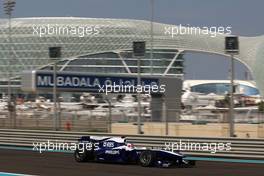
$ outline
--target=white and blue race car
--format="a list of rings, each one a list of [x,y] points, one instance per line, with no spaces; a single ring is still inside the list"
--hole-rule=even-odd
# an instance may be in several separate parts
[[[82,136],[78,141],[78,146],[74,154],[75,160],[78,162],[94,161],[99,162],[122,163],[130,163],[139,164],[144,167],[154,166],[157,167],[167,167],[174,166],[183,167],[188,166],[186,167],[191,167],[195,165],[195,160],[186,160],[184,155],[178,152],[177,153],[164,150],[160,150],[134,147],[133,144],[127,143],[126,138],[124,137],[108,137],[86,136]]]

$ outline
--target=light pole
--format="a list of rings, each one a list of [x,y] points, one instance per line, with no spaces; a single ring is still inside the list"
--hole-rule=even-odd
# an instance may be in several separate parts
[[[50,47],[49,50],[49,57],[53,59],[54,59],[53,72],[53,99],[54,105],[53,103],[54,107],[53,106],[54,114],[54,129],[55,131],[59,130],[59,125],[58,127],[59,122],[59,118],[57,110],[58,109],[57,106],[57,61],[61,56],[61,47]]]
[[[231,84],[230,89],[230,99],[229,106],[230,104],[229,115],[229,132],[230,137],[234,137],[235,136],[234,129],[234,55],[239,54],[239,40],[237,36],[227,36],[225,39],[225,52],[230,55],[231,61],[231,76],[230,80]]]
[[[53,103],[54,109],[53,107],[54,111],[54,130],[56,130],[57,132],[58,128],[58,114],[57,99],[57,64],[55,59],[53,67]]]
[[[8,61],[8,87],[7,91],[8,97],[8,115],[11,121],[12,117],[12,110],[14,110],[14,107],[12,105],[11,100],[12,102],[11,95],[11,65],[12,53],[12,49],[11,45],[12,43],[11,39],[12,31],[11,24],[12,12],[14,9],[16,3],[15,0],[5,0],[3,5],[4,7],[5,14],[8,15],[8,35],[9,53],[9,57],[10,57]],[[14,118],[14,128],[16,125],[16,121]]]
[[[109,112],[107,122],[108,133],[112,133],[112,126],[111,128],[112,122],[112,107],[111,100],[109,100],[109,98],[104,99],[107,101],[109,108],[108,107]]]
[[[150,41],[151,45],[150,58],[150,64],[151,68],[150,72],[152,76],[153,72],[153,27],[154,13],[154,0],[150,0],[151,6],[151,43]]]
[[[138,108],[138,116],[137,120],[138,128],[138,134],[141,134],[142,133],[141,124],[141,95],[139,91],[137,92]],[[141,73],[140,73],[141,71],[140,66],[141,68],[140,63],[140,59],[138,56],[137,61],[137,85],[141,85]]]
[[[108,111],[109,113],[107,119],[107,129],[108,133],[112,133],[112,103],[111,103],[113,96],[113,94],[106,94],[108,95],[103,94],[103,97],[106,102],[107,102],[109,107],[108,106]]]
[[[167,136],[169,133],[169,127],[167,115],[166,108],[166,102],[165,97],[163,97],[162,106],[162,113],[163,119],[165,122],[165,135]]]
[[[231,81],[230,96],[230,116],[229,120],[230,126],[230,137],[234,137],[234,55],[232,54],[230,55],[231,59],[231,78],[230,83]]]
[[[134,57],[137,57],[137,86],[141,86],[141,71],[140,66],[141,68],[140,61],[140,57],[143,57],[145,54],[145,41],[136,41],[138,42],[133,42],[133,51]],[[138,130],[138,134],[142,134],[141,123],[141,95],[139,91],[137,91],[138,107],[138,115],[137,122]]]

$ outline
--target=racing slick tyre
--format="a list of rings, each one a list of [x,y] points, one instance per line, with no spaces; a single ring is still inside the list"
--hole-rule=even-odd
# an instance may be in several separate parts
[[[139,162],[141,166],[146,167],[153,166],[156,158],[155,155],[155,153],[149,150],[145,150],[147,151],[143,151],[140,155],[139,158]]]
[[[83,152],[78,149],[76,149],[74,153],[74,157],[77,162],[81,162],[92,161],[94,159],[93,150],[84,150]]]

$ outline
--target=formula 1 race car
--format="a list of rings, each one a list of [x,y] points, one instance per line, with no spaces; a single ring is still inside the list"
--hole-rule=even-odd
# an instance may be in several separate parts
[[[75,160],[78,162],[94,161],[99,162],[122,163],[130,163],[139,164],[144,167],[154,166],[155,167],[168,167],[172,166],[185,167],[191,167],[195,165],[195,161],[191,160],[186,160],[184,155],[178,152],[177,153],[169,151],[163,150],[140,148],[134,147],[133,144],[127,143],[125,137],[106,137],[86,136],[82,136],[78,141],[78,146],[74,153]]]

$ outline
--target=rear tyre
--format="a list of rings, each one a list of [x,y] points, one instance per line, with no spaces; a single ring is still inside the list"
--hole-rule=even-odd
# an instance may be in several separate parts
[[[81,162],[92,161],[94,159],[93,152],[92,150],[87,150],[81,151],[78,149],[76,149],[74,153],[74,157],[77,162]]]
[[[148,151],[144,151],[140,154],[139,158],[139,162],[141,166],[145,167],[149,167],[154,165],[155,159],[155,153],[151,151],[147,150]]]

